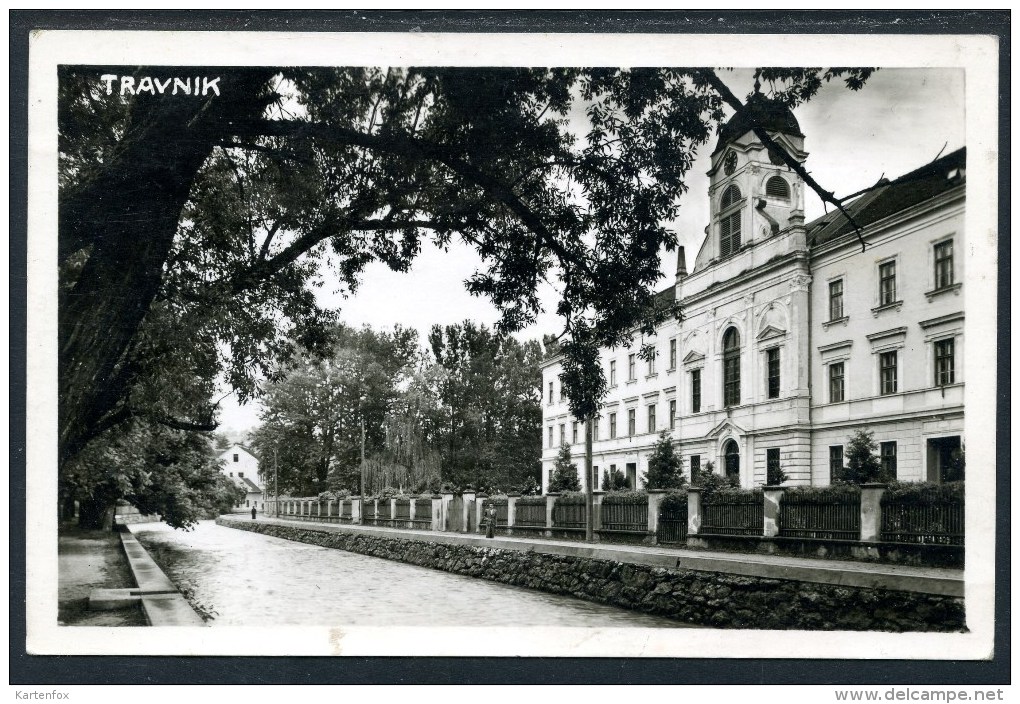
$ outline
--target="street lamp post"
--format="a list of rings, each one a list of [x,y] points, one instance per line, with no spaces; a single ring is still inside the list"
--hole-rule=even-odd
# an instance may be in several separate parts
[[[279,502],[278,479],[278,448],[274,447],[274,493],[275,497],[274,504],[274,513],[277,518],[279,515]]]

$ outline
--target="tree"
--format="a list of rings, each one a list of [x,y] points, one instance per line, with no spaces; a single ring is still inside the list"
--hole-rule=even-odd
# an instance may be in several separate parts
[[[577,464],[572,463],[570,445],[564,444],[558,454],[550,481],[548,490],[552,492],[581,491],[581,485],[578,476]]]
[[[648,461],[648,470],[644,478],[647,489],[680,489],[687,483],[682,471],[682,460],[676,453],[669,430],[663,430]]]
[[[877,444],[873,441],[873,432],[859,429],[848,440],[845,456],[845,466],[836,478],[836,482],[850,484],[861,484],[871,482],[888,481],[892,478],[885,477],[880,461],[876,455]]]
[[[628,489],[628,483],[624,473],[615,468],[604,470],[602,480],[602,491],[619,491]]]
[[[67,466],[62,487],[66,495],[79,502],[79,524],[84,527],[97,528],[109,525],[116,502],[124,499],[147,514],[160,514],[163,521],[175,528],[188,528],[198,520],[232,508],[245,494],[224,476],[208,440],[200,433],[176,430],[140,419],[133,419],[93,440]]]
[[[180,426],[210,426],[210,413],[183,418],[124,404],[135,378],[135,339],[156,302],[181,312],[210,311],[199,327],[216,355],[242,400],[256,392],[257,376],[296,351],[289,338],[312,350],[325,344],[332,312],[320,310],[309,290],[319,259],[329,259],[342,286],[351,290],[368,261],[378,260],[405,271],[428,233],[444,248],[456,237],[479,250],[487,266],[467,282],[472,293],[488,296],[502,312],[500,332],[520,330],[540,312],[536,288],[540,279],[558,280],[564,297],[557,311],[566,318],[565,371],[574,417],[592,417],[605,386],[593,353],[677,312],[651,307],[660,247],[675,247],[676,237],[665,225],[675,214],[695,148],[706,142],[733,97],[709,69],[531,69],[217,68],[217,90],[186,99],[141,86],[168,83],[177,72],[152,66],[135,69],[137,91],[112,90],[103,67],[62,67],[59,76],[60,181],[59,249],[65,285],[60,307],[60,458],[71,458],[91,437],[134,413],[147,412]],[[780,86],[775,95],[791,106],[811,97],[823,81],[845,74],[850,88],[860,88],[867,70],[767,69],[760,74]],[[565,118],[579,108],[588,123],[583,134]]]
[[[429,346],[437,364],[444,372],[438,377],[442,416],[436,427],[435,446],[442,456],[442,479],[453,484],[496,487],[504,491],[521,486],[540,474],[541,436],[536,430],[541,424],[540,371],[541,349],[536,342],[521,343],[511,336],[499,334],[469,321],[443,328],[434,326],[429,334]]]

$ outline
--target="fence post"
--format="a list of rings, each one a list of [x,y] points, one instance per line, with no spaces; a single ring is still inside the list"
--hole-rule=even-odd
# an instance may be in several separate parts
[[[780,505],[784,491],[783,487],[767,485],[763,487],[764,503],[763,511],[764,517],[763,535],[767,538],[777,536],[780,528]]]
[[[880,540],[881,532],[881,498],[887,486],[882,483],[866,483],[861,485],[860,518],[860,542],[875,542]]]
[[[476,497],[475,514],[475,524],[473,527],[474,532],[480,532],[483,517],[485,500],[489,497],[484,492],[480,492]]]
[[[417,510],[416,512],[417,497],[413,496],[409,498],[409,518],[408,520],[410,528],[415,528],[414,521],[416,520]]]
[[[389,512],[390,520],[388,524],[390,527],[394,527],[396,524],[395,517],[396,519],[396,498],[389,499],[390,504],[390,508]]]
[[[667,494],[665,490],[653,490],[647,492],[648,497],[647,528],[651,544],[657,544],[657,531],[659,507],[663,498]]]
[[[440,515],[441,525],[440,530],[445,532],[448,528],[450,507],[453,497],[453,491],[443,491],[441,494],[441,517]]]
[[[354,524],[359,525],[363,524],[363,497],[360,496],[356,497],[353,496],[350,498],[351,502],[351,523]]]
[[[688,537],[699,534],[702,521],[701,502],[703,489],[699,487],[689,487],[688,492]]]
[[[434,493],[431,498],[431,529],[434,531],[440,531],[445,530],[445,526],[443,524],[443,496]]]
[[[463,501],[463,505],[462,509],[463,513],[462,530],[467,533],[474,532],[474,528],[471,524],[471,520],[472,509],[475,502],[476,494],[475,489],[469,484],[464,490],[462,495]]]
[[[551,492],[546,494],[546,529],[545,534],[550,537],[551,531],[554,525],[553,517],[555,502],[560,493],[556,492]]]
[[[516,502],[520,495],[515,493],[509,493],[507,499],[507,524],[508,532],[515,524]]]
[[[602,530],[602,503],[605,492],[603,491],[593,491],[593,516],[592,520],[593,524],[593,531],[595,535],[596,542],[599,538],[598,532]]]

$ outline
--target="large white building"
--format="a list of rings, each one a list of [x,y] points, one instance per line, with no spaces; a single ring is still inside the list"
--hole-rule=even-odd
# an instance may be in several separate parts
[[[595,428],[594,459],[598,481],[607,468],[623,471],[633,487],[639,485],[659,433],[668,427],[688,472],[711,461],[717,472],[736,476],[745,488],[764,483],[769,465],[781,467],[792,484],[828,485],[833,467],[842,466],[844,444],[859,427],[873,431],[884,463],[901,481],[960,479],[963,442],[963,371],[965,150],[956,151],[857,198],[848,209],[863,232],[866,249],[844,215],[835,212],[805,224],[803,183],[798,175],[770,154],[749,127],[753,119],[802,164],[805,160],[804,137],[792,112],[757,95],[722,128],[708,174],[712,222],[690,273],[680,248],[674,285],[658,294],[682,303],[683,321],[664,324],[653,338],[636,339],[630,349],[602,350],[602,364],[610,388]],[[560,445],[570,442],[574,459],[584,456],[584,426],[571,417],[561,388],[559,358],[543,365],[543,488],[547,488]],[[654,347],[655,356],[647,361],[638,353],[645,344]]]
[[[237,486],[245,490],[245,499],[235,507],[249,509],[253,507],[259,510],[263,509],[265,499],[263,489],[258,483],[260,478],[258,458],[247,448],[241,444],[235,443],[219,454],[218,458],[221,462],[221,471]]]

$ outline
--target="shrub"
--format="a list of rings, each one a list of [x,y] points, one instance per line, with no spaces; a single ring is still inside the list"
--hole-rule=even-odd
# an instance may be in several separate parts
[[[521,496],[516,503],[518,505],[546,505],[546,498],[543,496]]]
[[[776,467],[772,468],[768,468],[767,471],[766,484],[770,486],[779,486],[789,479],[788,475],[785,473],[781,467]]]
[[[923,482],[892,482],[882,496],[882,504],[891,503],[897,503],[927,506],[955,502],[964,502],[965,494],[965,481],[943,483]]]
[[[602,477],[602,487],[603,491],[611,492],[623,490],[627,490],[628,486],[625,474],[620,469],[613,468],[604,471]]]
[[[846,464],[834,477],[835,483],[848,484],[859,484],[871,482],[888,481],[893,478],[884,476],[880,460],[875,455],[878,446],[874,441],[872,432],[860,429],[851,436],[848,442],[845,457]]]
[[[710,492],[703,493],[702,502],[707,503],[763,503],[764,499],[762,488],[744,489],[728,487],[718,488]]]
[[[556,503],[560,505],[584,505],[586,502],[586,494],[582,492],[569,491],[562,494],[556,498]]]
[[[616,491],[606,494],[602,500],[603,504],[609,503],[618,504],[637,504],[646,503],[648,499],[647,493],[643,491],[626,490],[622,491]]]
[[[559,452],[550,481],[549,492],[579,491],[581,487],[577,471],[577,466],[571,460],[571,453],[569,445],[564,444]]]
[[[860,494],[860,487],[856,485],[843,484],[824,487],[805,486],[786,489],[783,498],[784,502],[789,497],[793,497],[799,504],[822,504],[837,503],[844,498]]]
[[[681,510],[686,510],[688,503],[687,489],[672,491],[666,494],[662,499],[660,503],[660,510],[664,512],[669,512]]]
[[[648,464],[648,470],[645,476],[645,484],[648,489],[674,489],[682,487],[687,483],[682,471],[682,460],[676,453],[669,430],[662,430]]]

